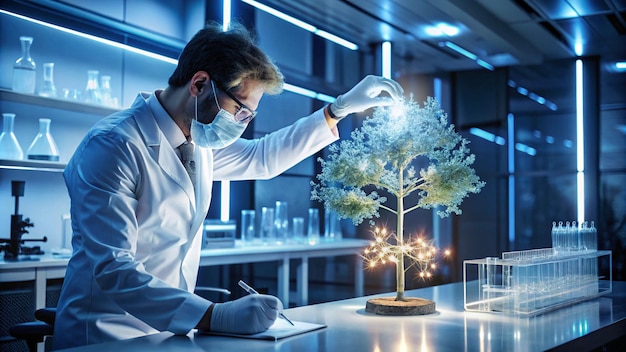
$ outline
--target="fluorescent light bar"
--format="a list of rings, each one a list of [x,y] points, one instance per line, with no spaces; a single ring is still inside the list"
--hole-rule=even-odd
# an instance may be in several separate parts
[[[576,122],[577,144],[577,211],[577,220],[579,224],[583,223],[585,214],[585,189],[584,184],[585,180],[584,173],[585,169],[584,140],[584,111],[583,62],[579,58],[576,62]]]
[[[220,220],[224,222],[230,220],[230,181],[226,180],[221,180],[221,191],[220,214]]]
[[[311,98],[317,99],[326,102],[330,103],[335,102],[336,98],[325,94],[316,92],[312,90],[286,83],[283,85],[284,90]]]
[[[484,139],[488,141],[493,142],[499,145],[503,145],[505,144],[505,140],[503,137],[496,135],[492,133],[479,128],[470,128],[469,132],[474,135],[480,138]]]
[[[382,76],[385,78],[391,78],[391,42],[387,41],[386,41],[382,43],[381,51],[383,52],[381,54],[382,58]]]
[[[355,44],[337,36],[323,30],[318,29],[313,32],[313,33],[321,37],[340,45],[347,48],[351,50],[357,50],[358,46]]]
[[[27,21],[60,31],[107,45],[155,59],[176,65],[178,60],[158,54],[117,42],[74,30],[49,23],[0,9],[0,13],[8,15]]]
[[[298,94],[306,96],[312,98],[316,98],[317,94],[316,92],[308,89],[296,86],[286,83],[285,83],[283,87],[284,89],[285,90]]]
[[[443,46],[445,46],[466,57],[474,61],[478,59],[477,55],[453,43],[449,41],[445,41],[444,43],[443,41]],[[441,47],[441,42],[440,45]]]
[[[508,219],[509,227],[508,231],[509,243],[510,248],[514,248],[515,238],[515,225],[516,221],[515,204],[515,199],[516,195],[515,188],[515,163],[514,140],[515,136],[514,125],[515,121],[514,114],[510,113],[507,116],[507,136],[508,140],[507,149],[507,166],[509,175],[508,176]]]
[[[494,67],[490,64],[486,62],[485,61],[480,59],[476,59],[476,63],[484,68],[489,69],[487,70],[493,71],[494,69]]]
[[[615,64],[615,68],[621,70],[626,70],[626,61],[621,61],[623,62],[616,62]]]
[[[351,50],[358,50],[358,45],[325,31],[305,22],[286,14],[254,0],[242,0],[242,2],[246,3],[258,9],[263,11],[299,27],[335,43],[345,47]]]
[[[322,93],[317,93],[316,97],[315,98],[322,101],[329,103],[335,102],[336,98]]]
[[[495,68],[490,64],[481,59],[475,54],[467,50],[452,42],[448,41],[439,42],[439,47],[447,47],[460,54],[476,62],[480,66],[491,71]]]
[[[230,25],[231,19],[232,6],[231,5],[231,0],[223,0],[223,22],[222,27],[223,25],[223,31],[227,31]]]

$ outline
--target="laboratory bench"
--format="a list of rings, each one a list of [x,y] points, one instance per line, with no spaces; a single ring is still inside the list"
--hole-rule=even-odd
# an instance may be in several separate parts
[[[418,350],[451,351],[580,351],[594,350],[626,336],[626,282],[613,282],[613,291],[607,295],[561,308],[533,317],[525,317],[479,312],[466,312],[463,308],[463,282],[406,291],[406,296],[424,298],[436,301],[436,313],[422,316],[377,316],[364,311],[366,301],[372,297],[392,296],[396,293],[381,294],[288,309],[283,312],[292,320],[324,324],[326,328],[274,341],[203,335],[193,331],[183,337],[164,332],[133,339],[69,349],[68,352],[85,352],[109,350],[142,351],[149,349],[153,352],[164,351],[296,351],[300,352],[315,351],[414,351]]]
[[[297,283],[295,291],[297,295],[297,305],[304,305],[308,304],[308,258],[347,256],[356,256],[354,272],[355,282],[355,296],[363,296],[363,261],[359,254],[370,242],[359,239],[341,239],[333,241],[322,241],[313,245],[302,243],[271,245],[252,245],[237,241],[235,247],[225,248],[205,249],[201,251],[200,267],[278,261],[277,274],[277,288],[278,296],[285,306],[289,305],[290,260],[295,259],[297,266]],[[45,307],[46,297],[46,284],[48,279],[59,279],[64,277],[69,258],[50,254],[30,256],[31,260],[6,261],[0,258],[0,283],[34,281],[35,299],[35,308]]]

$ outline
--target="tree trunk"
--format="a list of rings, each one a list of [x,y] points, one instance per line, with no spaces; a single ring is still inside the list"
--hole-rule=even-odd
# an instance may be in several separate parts
[[[397,245],[400,247],[396,264],[396,280],[397,284],[396,293],[396,301],[404,301],[405,281],[404,251],[402,247],[404,242],[403,235],[404,210],[403,201],[403,170],[400,170],[399,175],[399,190],[397,200],[397,227],[396,231],[397,239]]]

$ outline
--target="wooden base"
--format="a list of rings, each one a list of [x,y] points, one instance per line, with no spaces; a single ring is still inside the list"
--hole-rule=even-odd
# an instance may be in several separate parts
[[[396,301],[394,297],[385,297],[381,298],[374,298],[367,301],[365,311],[371,313],[379,315],[398,316],[424,315],[428,314],[432,314],[436,312],[436,305],[434,301],[418,298],[406,298],[402,301]]]

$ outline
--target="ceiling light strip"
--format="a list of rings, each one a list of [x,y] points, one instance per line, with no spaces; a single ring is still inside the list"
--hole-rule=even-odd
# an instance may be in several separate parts
[[[0,9],[0,13],[8,15],[33,23],[40,25],[66,33],[114,47],[155,59],[176,65],[179,60],[151,52],[124,44],[92,35],[84,33],[71,29],[46,22]]]
[[[495,70],[492,65],[481,59],[475,54],[450,41],[444,41],[437,44],[441,47],[446,47],[466,57],[475,62],[480,66],[491,71]]]
[[[300,20],[254,0],[242,0],[242,2],[246,3],[258,9],[281,19],[328,40],[347,48],[351,50],[357,50],[359,46],[351,42],[340,37],[320,29],[310,24]]]

